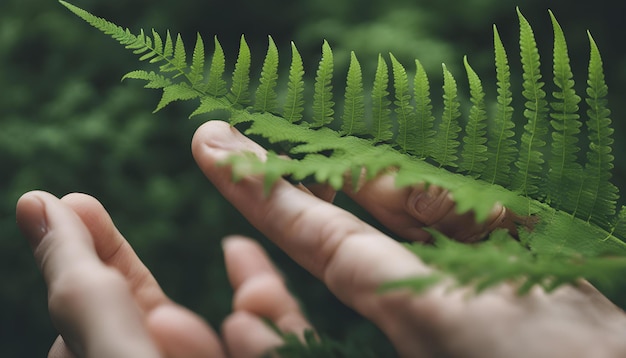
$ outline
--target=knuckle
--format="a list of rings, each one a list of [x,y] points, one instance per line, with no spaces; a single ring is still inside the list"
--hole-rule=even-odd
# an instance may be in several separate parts
[[[406,211],[411,215],[428,227],[437,223],[449,214],[454,208],[454,202],[447,191],[433,185],[426,187],[418,186],[412,188],[410,193],[406,202]]]

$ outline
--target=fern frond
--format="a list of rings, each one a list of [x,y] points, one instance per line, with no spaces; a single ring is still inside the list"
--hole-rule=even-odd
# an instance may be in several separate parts
[[[494,47],[497,87],[497,112],[488,132],[489,138],[487,144],[489,148],[487,166],[481,177],[488,182],[507,186],[510,182],[511,165],[514,161],[518,151],[512,138],[515,134],[513,130],[515,125],[512,119],[513,115],[513,109],[511,105],[512,99],[510,76],[510,71],[507,54],[495,25],[493,26],[494,38]]]
[[[525,124],[514,174],[510,170],[515,146],[512,117],[510,71],[506,52],[494,25],[494,47],[497,82],[497,109],[485,150],[485,96],[480,79],[465,59],[471,104],[459,162],[460,111],[456,80],[443,64],[443,114],[435,135],[428,77],[418,60],[413,89],[402,64],[391,54],[392,79],[386,62],[379,56],[372,92],[372,111],[364,105],[362,75],[357,57],[353,53],[347,76],[342,131],[332,130],[329,125],[333,119],[333,53],[326,41],[322,47],[322,56],[316,75],[313,97],[313,120],[299,123],[304,111],[304,84],[302,60],[294,45],[283,115],[277,113],[276,92],[278,52],[271,38],[253,105],[249,107],[250,50],[242,37],[229,94],[225,94],[225,85],[208,85],[223,77],[225,56],[217,41],[206,83],[199,79],[204,76],[201,46],[197,40],[190,66],[186,61],[183,40],[168,33],[163,37],[153,30],[150,38],[142,30],[138,35],[75,8],[77,14],[116,39],[142,59],[159,66],[160,72],[134,71],[123,77],[146,81],[145,87],[163,89],[163,96],[156,109],[178,100],[199,99],[200,105],[191,115],[218,111],[234,125],[246,122],[244,134],[258,136],[270,143],[286,144],[289,161],[271,152],[263,162],[253,155],[228,158],[234,176],[258,174],[263,176],[267,193],[281,176],[290,176],[296,180],[312,178],[338,189],[344,187],[347,174],[352,174],[353,185],[363,169],[369,179],[393,167],[397,187],[426,183],[446,189],[454,197],[457,213],[472,213],[476,220],[482,222],[489,218],[496,203],[501,203],[520,225],[518,242],[502,232],[494,232],[490,240],[478,245],[449,244],[438,238],[431,254],[418,253],[443,272],[453,274],[460,283],[471,283],[480,290],[503,281],[514,281],[523,292],[538,284],[549,290],[583,277],[600,283],[606,277],[612,282],[619,282],[626,267],[626,223],[626,208],[612,221],[618,190],[609,182],[613,159],[611,152],[612,137],[601,58],[592,38],[587,92],[589,149],[581,181],[570,183],[561,179],[560,183],[568,186],[566,196],[551,195],[550,185],[543,185],[545,143],[551,114],[555,134],[549,158],[552,178],[567,178],[572,167],[576,171],[576,128],[576,101],[564,38],[555,20],[554,79],[557,88],[549,107],[542,88],[539,55],[532,30],[519,11]],[[380,143],[393,139],[389,80],[393,79],[394,106],[398,127],[394,144]],[[364,132],[360,127],[371,113],[372,118],[367,139],[351,135]],[[440,163],[438,167],[423,158],[430,158]],[[430,277],[423,287],[439,278]],[[458,171],[468,171],[472,175],[460,175]]]
[[[255,97],[255,102],[254,106],[255,110],[262,112],[275,112],[277,107],[277,94],[275,88],[277,84],[278,74],[278,63],[279,59],[278,50],[273,39],[269,36],[269,41],[267,53],[263,65],[261,75]]]
[[[432,111],[432,106],[430,96],[430,83],[426,71],[419,60],[415,60],[416,68],[416,72],[414,80],[414,95],[416,106],[415,113],[416,111],[417,136],[414,147],[415,155],[421,158],[426,158],[431,156],[435,141],[434,118]]]
[[[610,112],[607,99],[608,89],[604,79],[602,58],[597,46],[590,33],[588,33],[590,45],[590,57],[588,69],[587,92],[586,102],[588,107],[587,114],[587,126],[590,144],[587,154],[587,162],[585,168],[585,182],[583,196],[583,201],[579,206],[579,213],[587,220],[604,226],[615,213],[617,195],[618,190],[610,181],[614,157],[611,153],[611,147],[614,141],[611,125]]]
[[[303,82],[304,73],[303,62],[300,54],[297,49],[296,45],[292,42],[291,44],[292,52],[292,59],[289,74],[289,79],[286,98],[283,112],[285,119],[292,123],[297,123],[302,119],[304,110],[304,80]]]
[[[471,67],[465,55],[464,64],[468,77],[472,105],[466,127],[466,134],[463,138],[464,143],[461,156],[460,168],[472,175],[477,176],[485,170],[486,166],[487,154],[486,121],[487,118],[484,99],[485,95],[481,80]]]
[[[374,82],[371,95],[372,99],[372,117],[371,134],[374,138],[374,142],[386,142],[392,139],[393,135],[392,128],[390,104],[388,88],[389,82],[388,66],[381,54],[379,54],[378,59]]]
[[[313,103],[313,121],[312,125],[315,127],[320,127],[330,124],[334,118],[334,106],[332,88],[332,82],[334,67],[334,63],[332,50],[327,41],[324,41],[322,48],[322,57],[320,61],[316,75],[315,81]]]
[[[578,113],[580,97],[575,94],[573,76],[569,62],[569,58],[566,41],[561,27],[551,11],[550,15],[553,26],[554,37],[553,58],[553,64],[554,82],[558,90],[552,93],[554,100],[551,104],[553,110],[550,115],[552,119],[550,123],[553,129],[551,147],[552,156],[549,161],[549,172],[548,179],[549,199],[554,201],[556,207],[563,208],[571,212],[576,213],[578,195],[574,195],[574,198],[570,198],[568,193],[572,192],[572,187],[580,187],[582,173],[582,166],[577,162],[578,142],[578,136],[581,124]]]
[[[397,115],[398,130],[396,142],[402,150],[409,153],[413,151],[413,144],[415,139],[413,135],[416,129],[416,121],[413,109],[410,103],[411,99],[411,94],[406,70],[402,64],[390,53],[392,64],[394,83],[395,100],[394,103],[396,107],[395,111]]]
[[[250,102],[250,96],[249,89],[250,77],[251,55],[249,47],[243,34],[240,39],[239,51],[232,78],[232,80],[228,98],[232,103],[242,106],[247,106]]]
[[[341,131],[346,135],[362,135],[367,133],[367,129],[365,121],[364,98],[361,66],[354,52],[352,52],[348,71],[346,88],[345,93],[344,112],[342,119]]]
[[[226,82],[223,78],[225,70],[225,56],[221,45],[216,36],[214,40],[215,47],[213,56],[211,62],[211,66],[209,70],[208,81],[206,85],[207,92],[213,96],[218,97],[224,96],[227,93]],[[194,84],[193,80],[189,80]]]
[[[513,188],[528,196],[533,196],[540,193],[540,188],[544,162],[542,150],[546,143],[545,138],[548,132],[547,119],[548,111],[545,91],[541,88],[545,85],[541,81],[540,58],[532,27],[517,8],[520,25],[520,52],[523,71],[523,95],[526,100],[524,113],[524,117],[527,119],[521,139],[521,145],[518,160],[514,163],[518,170],[513,179]]]
[[[459,109],[460,105],[457,95],[457,88],[456,81],[447,68],[445,64],[442,64],[444,78],[443,91],[443,96],[444,108],[441,121],[435,139],[435,147],[432,154],[434,160],[442,166],[454,167],[458,166],[456,162],[458,158],[457,154],[457,150],[460,144],[458,138],[461,128],[457,122],[461,114]]]

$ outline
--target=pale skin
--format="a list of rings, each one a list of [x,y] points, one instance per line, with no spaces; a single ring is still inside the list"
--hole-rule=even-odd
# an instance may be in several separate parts
[[[247,177],[236,183],[231,182],[230,168],[215,164],[233,153],[251,151],[262,157],[265,151],[223,122],[213,121],[200,126],[192,142],[193,155],[204,174],[245,217],[298,263],[317,277],[341,300],[380,327],[402,357],[626,357],[626,315],[588,283],[562,287],[549,295],[538,288],[522,298],[515,295],[515,287],[503,284],[480,295],[471,295],[463,289],[450,290],[446,282],[420,295],[403,290],[380,294],[376,289],[383,283],[433,271],[398,243],[352,215],[328,202],[334,194],[328,188],[316,187],[307,190],[279,180],[268,197],[264,195],[261,177]],[[17,204],[17,222],[30,243],[49,290],[48,300],[51,317],[60,334],[50,350],[51,357],[255,357],[280,344],[279,337],[261,321],[261,317],[268,318],[283,330],[299,334],[311,327],[292,296],[285,287],[282,277],[258,244],[244,237],[228,237],[223,243],[227,272],[234,290],[233,312],[223,323],[219,334],[198,316],[170,300],[115,226],[106,211],[96,199],[83,194],[71,194],[60,199],[43,192],[29,192]],[[346,192],[394,232],[409,240],[427,240],[422,225],[432,225],[462,241],[474,241],[495,226],[509,226],[504,208],[497,207],[486,224],[475,224],[471,215],[456,215],[453,200],[443,191],[432,187],[426,192],[420,187],[399,189],[394,187],[392,174],[386,174],[363,185],[358,192]]]

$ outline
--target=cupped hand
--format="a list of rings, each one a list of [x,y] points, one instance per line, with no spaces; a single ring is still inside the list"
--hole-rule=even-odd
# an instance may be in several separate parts
[[[234,311],[223,324],[223,343],[215,332],[197,315],[170,300],[121,234],[117,230],[108,214],[98,201],[84,194],[71,194],[59,200],[46,192],[30,192],[21,197],[17,206],[17,222],[33,249],[34,256],[48,287],[48,301],[51,318],[60,334],[50,350],[49,357],[57,358],[82,357],[143,357],[256,357],[280,344],[282,340],[259,317],[269,318],[284,331],[298,333],[309,327],[293,297],[287,292],[281,277],[258,244],[248,239],[236,237],[227,238],[223,243],[228,273],[235,292],[233,305]]]
[[[452,290],[446,282],[418,296],[403,289],[382,294],[376,291],[382,283],[414,276],[429,274],[432,270],[398,243],[351,214],[280,179],[268,196],[264,194],[262,178],[249,176],[235,183],[231,179],[231,170],[219,163],[229,156],[243,152],[252,152],[263,158],[266,151],[224,122],[212,121],[201,126],[194,137],[192,148],[195,159],[204,173],[228,200],[232,202],[247,219],[296,261],[325,283],[338,298],[376,324],[387,334],[402,357],[626,357],[626,318],[624,313],[588,284],[583,282],[577,287],[565,286],[549,294],[538,288],[521,297],[515,294],[515,286],[503,284],[478,295],[472,295],[461,289]],[[446,192],[434,187],[425,190],[421,187],[397,188],[393,185],[393,174],[386,174],[362,186],[359,191],[347,193],[389,228],[408,240],[426,240],[427,236],[421,228],[430,225],[463,241],[474,241],[495,226],[509,226],[504,208],[497,206],[486,224],[475,224],[471,214],[459,215],[454,212],[454,203]]]

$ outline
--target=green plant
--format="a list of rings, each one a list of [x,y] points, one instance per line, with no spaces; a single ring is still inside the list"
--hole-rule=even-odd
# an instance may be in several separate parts
[[[472,284],[478,291],[504,281],[517,281],[521,294],[538,284],[548,290],[585,277],[605,291],[619,284],[626,265],[626,209],[617,210],[618,190],[610,181],[613,158],[611,152],[612,136],[601,55],[589,33],[590,55],[585,99],[576,94],[565,37],[555,17],[550,13],[554,36],[551,94],[547,95],[539,53],[531,26],[519,10],[522,93],[512,89],[508,55],[494,25],[494,44],[497,98],[487,101],[482,82],[465,57],[464,61],[469,87],[470,107],[465,117],[454,75],[443,65],[443,98],[440,117],[436,119],[428,75],[419,61],[415,60],[415,74],[412,86],[406,69],[391,53],[388,61],[380,54],[370,94],[366,95],[360,63],[352,52],[345,84],[343,107],[338,107],[335,72],[331,47],[324,41],[321,56],[314,83],[305,82],[303,60],[294,44],[284,100],[277,93],[279,52],[271,37],[254,97],[250,79],[252,55],[243,36],[230,82],[225,80],[226,56],[216,37],[211,57],[206,55],[203,39],[198,34],[190,61],[181,35],[140,32],[136,34],[63,1],[64,6],[156,67],[154,71],[140,70],[129,72],[124,78],[147,81],[145,87],[164,91],[155,112],[176,101],[199,100],[200,104],[190,116],[221,114],[248,135],[261,137],[292,158],[288,161],[272,151],[263,163],[253,156],[237,156],[230,159],[236,178],[253,173],[263,174],[268,192],[279,177],[328,183],[339,190],[348,177],[355,188],[362,170],[369,179],[393,167],[398,187],[424,183],[445,188],[453,195],[458,212],[472,211],[479,222],[486,219],[496,203],[502,204],[519,220],[518,241],[502,229],[494,231],[488,240],[476,245],[457,244],[434,231],[435,245],[410,244],[406,246],[442,272],[436,276],[391,283],[386,288],[409,285],[420,291],[444,275],[452,275],[461,284]],[[312,99],[305,95],[312,84]],[[523,104],[513,102],[520,93]],[[207,71],[204,61],[212,58]]]

